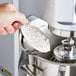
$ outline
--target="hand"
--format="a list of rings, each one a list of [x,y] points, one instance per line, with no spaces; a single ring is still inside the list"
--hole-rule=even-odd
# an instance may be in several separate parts
[[[25,15],[19,12],[12,4],[6,3],[4,4],[0,4],[0,35],[5,35],[13,33],[18,29],[20,28],[21,24],[28,24],[28,20],[26,19]]]

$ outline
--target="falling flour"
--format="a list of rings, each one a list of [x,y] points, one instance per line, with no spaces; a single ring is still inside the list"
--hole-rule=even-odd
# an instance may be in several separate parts
[[[28,44],[29,46],[41,52],[46,52],[50,51],[50,43],[48,38],[47,40],[47,37],[37,28],[33,26],[27,25],[25,25],[21,27],[22,33],[24,36],[25,40]]]

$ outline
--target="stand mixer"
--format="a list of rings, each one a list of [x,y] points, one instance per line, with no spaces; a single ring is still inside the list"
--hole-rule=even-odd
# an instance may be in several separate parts
[[[57,60],[64,62],[76,62],[76,48],[74,39],[76,36],[75,37],[76,32],[76,28],[75,30],[76,26],[74,22],[59,22],[55,24],[57,26],[58,25],[57,29],[56,27],[54,27],[52,28],[52,32],[56,35],[63,37],[65,37],[67,38],[61,41],[62,45],[59,46],[54,49],[54,55],[56,56]],[[58,27],[59,27],[59,28],[58,29]]]
[[[54,47],[53,53],[58,62],[62,63],[66,63],[59,66],[59,72],[58,76],[65,76],[66,68],[66,64],[68,63],[69,64],[73,64],[69,66],[74,66],[74,63],[76,63],[76,48],[75,41],[74,40],[76,36],[75,37],[76,32],[76,28],[75,30],[76,26],[74,22],[57,22],[59,23],[55,24],[59,26],[57,28],[53,26],[52,27],[52,32],[56,35],[63,37],[65,37],[65,39],[61,41],[62,44],[58,46],[55,48]],[[73,76],[75,76],[74,74]],[[61,28],[58,28],[59,27]]]
[[[71,0],[67,3],[65,0],[60,1],[60,0],[57,2],[56,0],[56,3],[55,3],[57,7],[56,10],[56,21],[53,23],[52,28],[52,32],[56,35],[63,37],[65,37],[67,38],[61,41],[62,45],[59,46],[54,49],[54,54],[57,59],[58,60],[64,62],[75,62],[76,60],[76,50],[74,38],[76,37],[76,17],[75,19],[76,15],[76,1],[74,0],[73,1]],[[68,15],[67,13],[68,11]]]
[[[22,35],[21,38],[21,47],[23,48],[21,48],[23,52],[22,53],[21,55],[19,68],[23,71],[23,74],[24,72],[26,76],[76,76],[76,49],[75,43],[76,31],[76,22],[75,24],[76,20],[76,1],[74,0],[55,0],[55,19],[52,25],[49,25],[49,29],[48,31],[50,30],[53,34],[57,36],[65,38],[61,41],[61,45],[59,45],[52,50],[49,51],[51,52],[41,53],[36,53],[36,51],[34,50],[30,52],[29,51],[27,48],[24,48],[24,43],[25,45],[24,39],[25,39]]]

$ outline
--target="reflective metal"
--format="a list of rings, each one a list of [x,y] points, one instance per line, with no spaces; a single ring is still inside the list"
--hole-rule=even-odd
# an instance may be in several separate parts
[[[42,53],[34,49],[31,50],[29,47],[26,46],[26,45],[23,45],[27,43],[24,43],[23,39],[24,39],[24,37],[21,39],[20,43],[22,44],[20,46],[22,51],[21,58],[19,63],[19,67],[23,72],[26,76],[76,76],[76,61],[73,62],[66,62],[66,61],[61,62],[61,61],[57,59],[57,57],[60,58],[58,54],[54,54],[53,50],[50,51],[50,52],[47,52],[47,53]],[[61,37],[68,37],[68,38],[73,38],[73,37],[76,37],[76,24],[75,21],[76,21],[76,17],[72,18],[73,15],[71,13],[69,14],[69,12],[67,12],[65,13],[65,11],[67,11],[67,10],[65,10],[64,4],[63,6],[64,7],[64,11],[59,10],[62,12],[62,13],[60,13],[60,16],[57,17],[63,16],[63,19],[62,19],[63,21],[66,21],[66,22],[58,22],[59,20],[55,22],[53,22],[53,24],[51,26],[49,26],[49,28],[53,34],[54,33],[55,35],[57,35],[57,36],[61,36]],[[73,0],[70,1],[69,0],[66,2],[66,0],[65,1],[63,0],[63,2],[61,0],[56,2],[60,2],[61,1],[63,5],[63,2],[65,3],[66,2],[66,6],[68,6],[67,2],[70,4],[70,6],[73,5],[73,3],[71,4],[71,3],[69,3],[70,2],[72,1],[73,2]],[[76,16],[76,8],[75,9],[73,8],[74,9],[73,11],[75,15]],[[72,20],[68,22],[66,20],[70,18]],[[69,10],[70,11],[72,12],[71,10],[73,10],[68,7]],[[74,0],[74,4],[76,5],[76,3],[75,0]],[[68,57],[71,56],[69,54],[67,55]],[[48,19],[49,22],[52,20]],[[69,47],[67,48],[67,51],[68,51]],[[50,15],[48,15],[48,18],[49,18]],[[59,47],[56,49],[57,52],[57,49],[59,49]],[[63,10],[62,7],[60,8],[61,9]],[[72,46],[70,47],[71,50]],[[66,17],[69,17],[69,18],[66,18]],[[73,20],[74,22],[71,22]],[[76,53],[74,52],[75,55]],[[65,43],[63,43],[65,45]],[[54,48],[54,47],[51,47]],[[62,14],[63,13],[63,15]],[[66,14],[66,16],[65,15]],[[73,44],[75,44],[73,43]],[[76,47],[74,46],[74,47]],[[58,50],[58,51],[60,51]],[[74,11],[75,11],[75,12]],[[69,14],[69,15],[68,14]],[[46,15],[45,15],[46,16]],[[52,17],[51,17],[52,18]],[[75,19],[74,18],[75,18]],[[73,19],[74,19],[74,20]],[[60,20],[61,21],[61,20]],[[22,37],[22,36],[21,36]],[[64,41],[63,41],[64,42]],[[56,43],[57,44],[57,43]],[[61,47],[61,46],[60,46]],[[75,50],[76,51],[76,50]],[[62,58],[61,58],[62,59]],[[74,58],[73,59],[74,59]],[[68,60],[68,59],[67,60]]]
[[[52,51],[45,53],[41,53],[36,50],[34,50],[34,49],[30,51],[30,49],[24,48],[24,43],[23,41],[22,43],[23,39],[22,37],[21,45],[20,46],[22,50],[23,54],[27,54],[26,55],[22,55],[23,57],[20,62],[22,61],[21,65],[19,67],[23,72],[26,76],[51,76],[49,75],[56,76],[75,76],[76,75],[75,70],[76,72],[76,69],[73,69],[76,67],[76,63],[72,63],[71,61],[71,63],[67,62],[68,63],[64,62],[61,62],[56,59],[53,53],[53,51]],[[27,57],[25,56],[27,55]]]
[[[54,49],[54,54],[57,60],[58,59],[59,61],[66,62],[70,62],[68,63],[72,62],[76,62],[76,48],[74,44],[74,40],[71,38],[69,39],[62,40],[62,45],[58,46]]]
[[[52,33],[58,36],[61,36],[61,37],[74,37],[75,38],[76,37],[76,29],[75,29],[76,28],[76,25],[74,25],[75,27],[72,26],[72,25],[69,26],[69,25],[66,26],[66,25],[61,25],[61,26],[59,25],[58,28],[56,24],[55,25],[49,26],[49,29]],[[59,24],[59,23],[56,23]],[[60,26],[60,27],[59,26]]]

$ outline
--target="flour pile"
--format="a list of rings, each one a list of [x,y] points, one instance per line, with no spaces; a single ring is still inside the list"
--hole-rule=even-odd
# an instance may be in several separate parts
[[[41,52],[46,52],[50,51],[50,42],[48,38],[47,40],[47,37],[37,28],[33,26],[27,25],[25,25],[21,27],[22,33],[24,36],[26,40],[25,40],[28,44],[29,46]]]

